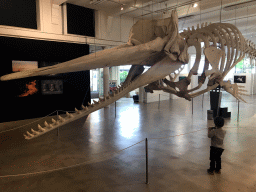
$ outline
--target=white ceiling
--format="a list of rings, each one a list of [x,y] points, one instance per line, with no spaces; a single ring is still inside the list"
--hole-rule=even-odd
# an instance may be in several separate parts
[[[66,0],[67,3],[69,3],[97,10],[101,10],[106,12],[112,15],[123,17],[130,17],[138,19],[150,19],[165,18],[169,16],[172,9],[177,8],[179,18],[191,16],[183,19],[179,19],[179,26],[180,30],[189,27],[195,26],[203,22],[217,22],[230,23],[235,24],[242,33],[244,37],[256,43],[256,33],[253,32],[256,30],[256,11],[255,13],[256,5],[256,1],[248,0],[203,0],[199,1],[191,0]],[[237,6],[230,10],[227,10],[226,6],[234,5],[240,3],[247,3],[240,7]],[[198,7],[194,8],[193,5],[195,2],[198,3]],[[121,11],[121,5],[125,8]]]

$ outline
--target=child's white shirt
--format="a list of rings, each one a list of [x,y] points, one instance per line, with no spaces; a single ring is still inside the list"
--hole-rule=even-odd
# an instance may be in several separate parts
[[[218,148],[222,148],[222,149],[224,148],[223,143],[224,138],[226,134],[226,131],[221,128],[215,128],[211,130],[210,130],[208,134],[208,137],[211,138],[211,146],[218,147]]]

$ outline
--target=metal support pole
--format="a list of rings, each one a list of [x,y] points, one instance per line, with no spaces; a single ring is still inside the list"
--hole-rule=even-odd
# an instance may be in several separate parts
[[[145,144],[146,148],[145,146],[146,149],[146,184],[150,184],[148,182],[148,141],[146,137]]]
[[[239,105],[240,101],[238,99],[238,110],[237,117],[237,121],[239,121]]]
[[[57,132],[58,140],[59,138],[59,128],[58,126]],[[57,112],[57,119],[58,117],[58,110]]]
[[[192,116],[193,114],[193,97],[192,99]]]
[[[116,100],[115,102],[115,118],[116,116]]]
[[[159,99],[158,110],[160,107],[160,93],[159,95]]]
[[[204,95],[203,93],[202,100],[202,109],[203,107]]]

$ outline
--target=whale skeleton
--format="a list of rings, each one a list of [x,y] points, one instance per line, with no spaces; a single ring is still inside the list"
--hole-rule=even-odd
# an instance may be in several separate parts
[[[151,92],[155,90],[161,90],[189,100],[204,93],[216,88],[220,85],[223,88],[237,99],[246,102],[240,95],[245,95],[242,87],[228,81],[224,81],[224,78],[232,68],[246,56],[254,60],[256,53],[255,45],[252,42],[245,40],[241,33],[234,25],[227,23],[216,23],[210,24],[204,23],[200,26],[189,28],[180,33],[178,31],[178,18],[176,10],[173,10],[170,18],[155,20],[141,20],[135,23],[131,29],[129,39],[127,43],[123,45],[97,52],[97,55],[87,55],[62,63],[52,66],[9,74],[1,77],[1,81],[37,76],[89,70],[92,69],[131,64],[132,66],[124,83],[116,91],[111,94],[106,95],[97,102],[84,106],[82,105],[81,110],[75,109],[75,113],[69,114],[67,112],[65,117],[58,116],[58,120],[52,119],[51,123],[44,122],[44,128],[39,125],[37,131],[32,129],[24,135],[25,139],[32,139],[42,135],[63,125],[85,116],[110,104],[121,98],[134,89],[144,86],[146,91]],[[175,82],[174,81],[182,70],[189,60],[188,47],[194,46],[196,50],[196,57],[195,62],[188,75],[185,79]],[[192,76],[197,75],[202,51],[205,55],[208,62],[205,62],[203,72],[199,79],[198,85],[192,89],[188,89]],[[208,76],[207,89],[199,90],[206,80]],[[144,73],[144,66],[151,67]],[[203,42],[204,47],[200,46]]]

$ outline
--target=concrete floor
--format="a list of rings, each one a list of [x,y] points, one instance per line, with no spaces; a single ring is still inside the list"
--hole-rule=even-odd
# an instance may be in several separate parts
[[[209,166],[209,152],[210,140],[207,136],[207,127],[213,125],[212,119],[207,121],[207,111],[209,107],[209,95],[205,94],[202,108],[202,95],[194,99],[194,108],[192,116],[192,103],[183,99],[179,99],[167,101],[158,102],[146,104],[134,104],[132,99],[123,98],[117,101],[117,115],[115,119],[114,104],[91,114],[87,119],[78,120],[61,128],[59,137],[56,135],[57,131],[53,131],[36,139],[28,141],[23,138],[22,134],[31,128],[30,126],[0,134],[0,191],[53,192],[101,192],[105,191],[116,192],[125,191],[154,192],[158,191],[193,192],[223,191],[233,192],[237,191],[246,192],[256,192],[256,125],[255,104],[256,97],[246,97],[248,104],[240,103],[240,115],[237,121],[238,102],[227,94],[223,94],[222,107],[228,107],[228,111],[231,111],[231,119],[227,119],[225,129],[227,133],[225,140],[225,150],[222,157],[222,174],[208,175],[206,171]],[[149,162],[149,184],[145,184],[146,180],[145,171],[145,138],[148,138]],[[26,173],[40,172],[34,175]]]

